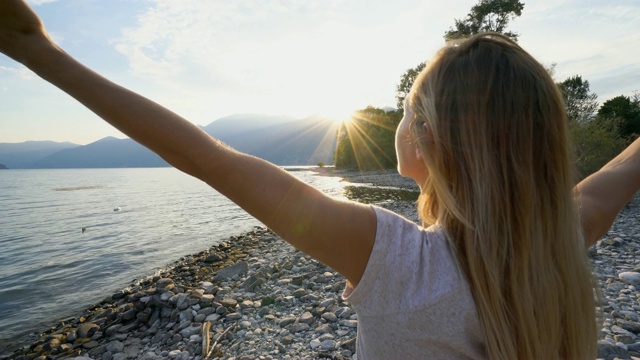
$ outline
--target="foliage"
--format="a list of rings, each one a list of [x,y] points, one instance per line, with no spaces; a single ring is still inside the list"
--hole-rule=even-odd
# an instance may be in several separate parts
[[[591,93],[588,80],[583,80],[580,75],[575,75],[558,84],[562,94],[565,105],[568,118],[570,122],[576,122],[580,124],[585,124],[593,119],[598,108],[597,96],[595,93]]]
[[[324,162],[321,161],[317,163],[317,166],[320,167],[324,167],[326,165],[325,162]]]
[[[575,158],[579,179],[582,179],[598,170],[617,155],[621,151],[626,147],[627,141],[623,138],[619,136],[616,123],[613,121],[602,120],[583,123],[575,122],[570,122],[570,127]]]
[[[402,111],[386,111],[382,109],[371,107],[356,112],[350,121],[344,124],[339,130],[334,162],[336,169],[352,169],[365,170],[394,168],[398,165],[395,153],[395,131],[402,117]]]
[[[397,87],[396,91],[397,107],[401,111],[404,107],[404,101],[406,97],[409,93],[415,80],[415,79],[426,66],[426,62],[421,62],[416,67],[406,70],[404,74],[402,75],[401,80]]]
[[[466,37],[482,32],[496,32],[501,33],[517,41],[518,34],[510,31],[505,31],[509,21],[521,15],[524,5],[518,0],[480,0],[479,3],[473,6],[465,19],[455,19],[455,26],[447,31],[444,36],[446,40],[449,40]]]
[[[596,121],[603,123],[604,126],[613,124],[618,136],[627,140],[630,142],[640,134],[640,96],[636,93],[632,98],[622,95],[613,98],[604,102],[598,111]]]

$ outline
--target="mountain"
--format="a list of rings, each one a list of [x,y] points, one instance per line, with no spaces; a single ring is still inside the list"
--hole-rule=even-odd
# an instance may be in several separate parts
[[[298,120],[285,117],[270,117],[261,122],[253,116],[247,117],[235,116],[217,120],[203,128],[206,132],[238,150],[262,158],[279,165],[314,165],[321,161],[328,164],[333,163],[333,156],[336,146],[337,123],[331,120],[316,116]]]
[[[0,164],[0,170],[8,169],[6,165],[2,164]]]
[[[114,168],[137,167],[158,167],[169,166],[164,160],[154,153],[131,139],[119,139],[112,137],[107,137],[93,143],[83,146],[62,150],[32,163],[31,167],[36,168]]]
[[[68,142],[38,141],[26,141],[28,142],[16,143],[0,143],[0,162],[10,168],[30,168],[33,162],[55,153],[61,150],[78,147],[79,145]]]
[[[201,127],[204,131],[239,150],[267,160],[279,165],[314,165],[321,161],[331,165],[336,145],[337,124],[333,121],[317,116],[300,119],[283,116],[270,116],[251,114],[238,114],[219,119],[206,126]],[[11,168],[79,168],[140,167],[161,167],[169,165],[157,155],[130,139],[120,139],[108,137],[84,146],[68,143],[40,142],[28,142],[17,144],[0,143],[0,162]]]

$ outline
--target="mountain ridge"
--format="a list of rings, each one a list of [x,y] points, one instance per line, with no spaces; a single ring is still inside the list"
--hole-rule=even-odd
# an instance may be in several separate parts
[[[200,126],[204,131],[238,150],[264,159],[279,165],[314,165],[320,162],[332,164],[336,143],[337,123],[323,117],[313,116],[301,119],[285,116],[272,116],[256,114],[236,114],[215,120],[206,126]],[[67,142],[39,141],[29,141],[21,143],[0,143],[0,162],[12,169],[47,168],[86,168],[161,167],[170,166],[162,158],[129,138],[121,139],[109,136],[86,145],[80,145]]]

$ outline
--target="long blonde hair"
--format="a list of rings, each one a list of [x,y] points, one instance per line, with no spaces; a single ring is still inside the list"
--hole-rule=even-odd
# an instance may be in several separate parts
[[[597,341],[595,286],[580,231],[574,192],[575,178],[565,111],[560,93],[545,68],[514,42],[505,36],[490,33],[477,35],[461,42],[447,45],[416,79],[407,104],[414,112],[412,135],[417,142],[429,174],[421,189],[419,212],[426,225],[437,223],[444,228],[455,249],[459,265],[468,279],[486,339],[487,355],[493,359],[595,358]]]

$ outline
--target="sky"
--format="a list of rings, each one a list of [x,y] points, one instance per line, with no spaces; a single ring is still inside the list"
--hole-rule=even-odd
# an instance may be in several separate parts
[[[112,80],[158,102],[198,125],[206,125],[219,118],[240,113],[259,113],[273,115],[290,115],[299,118],[315,115],[342,118],[369,105],[377,107],[395,106],[396,87],[404,71],[430,59],[444,44],[443,35],[454,23],[454,19],[464,18],[476,1],[468,0],[141,0],[29,0],[55,41],[64,49],[86,65]],[[520,34],[519,44],[545,65],[556,64],[554,77],[558,82],[577,74],[588,80],[600,103],[619,95],[631,95],[640,89],[640,0],[525,0],[522,16],[513,20],[507,28]],[[0,142],[14,143],[32,140],[47,140],[87,144],[108,136],[125,137],[75,101],[22,66],[0,54]]]

